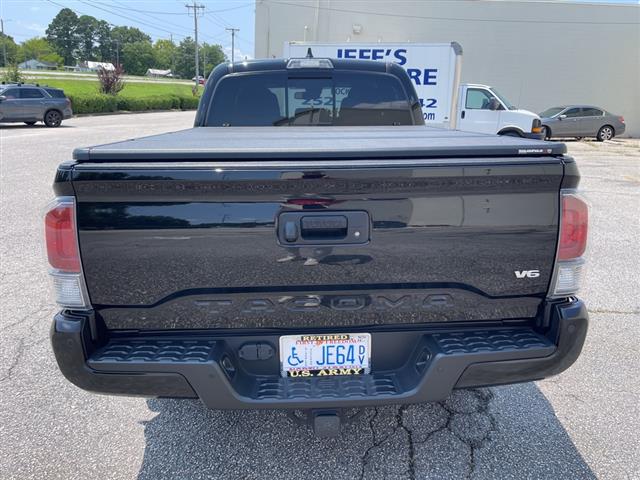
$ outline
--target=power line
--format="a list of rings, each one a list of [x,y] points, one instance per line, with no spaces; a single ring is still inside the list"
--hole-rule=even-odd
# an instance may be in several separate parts
[[[233,25],[229,22],[224,19],[223,18],[213,14],[205,14],[204,18],[213,25],[224,28],[227,30],[229,29],[226,27],[232,27]],[[236,39],[252,47],[253,47],[253,43],[236,33],[235,36]]]
[[[214,25],[221,28],[225,28],[229,26],[230,26],[230,24],[221,22],[216,18],[214,16],[210,16],[207,14],[202,18],[204,18],[209,22]]]
[[[125,15],[114,12],[109,9],[93,4],[93,2],[98,3],[102,3],[95,0],[91,1],[81,0],[77,0],[87,5],[102,11],[119,17],[135,23],[139,23],[164,32],[173,37],[174,35],[183,38],[187,38],[187,35],[176,33],[160,27],[154,24],[147,22]],[[88,13],[72,8],[66,6],[54,0],[45,0],[48,2],[60,8],[68,8],[78,15],[89,15]],[[227,34],[223,31],[222,33],[215,35],[204,34],[205,37],[212,41],[216,42],[222,39]],[[251,4],[249,4],[239,6],[220,10],[213,10],[209,12],[225,11],[248,6]],[[107,24],[111,27],[117,27],[118,25],[107,21]],[[28,35],[13,35],[16,36],[28,37]],[[182,15],[190,15],[190,12],[187,12]],[[243,38],[238,37],[240,41],[245,41]],[[141,12],[147,13],[148,12],[138,9]],[[199,30],[198,35],[203,34]],[[157,20],[164,22],[164,20],[158,19]],[[119,51],[116,52],[118,57]],[[205,11],[204,7],[201,11]],[[223,28],[221,24],[219,28]]]
[[[148,12],[140,10],[136,10],[143,13],[150,18],[156,20],[162,24],[166,23],[166,17],[165,19],[153,16],[153,14],[158,12]],[[118,7],[119,10],[126,10],[125,4],[117,0],[112,0]],[[190,31],[184,27],[180,27],[174,24],[172,26],[175,28],[179,28],[183,31]],[[95,0],[92,1],[96,3],[102,3]],[[189,15],[186,13],[181,13],[181,15]]]
[[[123,18],[127,19],[130,21],[139,23],[150,27],[185,39],[188,35],[173,32],[162,28],[154,24],[148,22],[135,17],[127,16],[117,13],[106,7],[102,8],[97,5],[94,5],[94,3],[105,5],[104,3],[97,0],[77,0],[90,5],[93,7]],[[189,12],[181,13],[150,11],[138,9],[133,9],[124,6],[125,4],[116,0],[113,2],[117,4],[118,10],[130,10],[145,14],[155,20],[164,24],[167,20],[152,16],[155,14],[165,13],[167,14],[171,13],[175,15],[189,15]],[[189,32],[189,30],[182,27],[177,26],[174,24],[173,26],[185,32]],[[204,34],[205,37],[210,35]]]
[[[245,8],[251,6],[255,4],[252,2],[249,3],[237,6],[222,9],[214,10],[206,10],[205,14],[206,13],[219,13],[238,9]]]
[[[92,7],[110,14],[127,20],[132,22],[136,22],[154,29],[167,33],[172,34],[173,32],[171,31],[150,23],[123,15],[100,6],[91,3],[85,0],[79,0],[80,2]],[[186,37],[186,35],[176,34],[177,36]]]
[[[147,14],[168,15],[188,15],[188,13],[182,12],[155,11],[149,10],[144,10],[133,8],[126,6],[120,2],[115,1],[113,2],[118,4],[120,10],[130,11],[134,12]],[[109,3],[94,0],[94,2],[103,5],[112,5]]]
[[[145,10],[139,9],[126,6],[120,2],[114,2],[120,5],[119,9],[122,10],[134,12],[147,14],[168,15],[189,15],[189,12],[179,12],[163,11]],[[219,13],[239,9],[255,5],[251,2],[233,7],[223,8],[225,9],[208,10],[204,13]],[[101,1],[93,0],[97,3],[104,5],[110,5],[109,3]]]
[[[484,22],[507,23],[531,23],[538,24],[542,23],[551,24],[575,24],[598,25],[637,25],[639,22],[612,22],[580,21],[547,20],[541,19],[495,19],[473,18],[446,17],[424,16],[408,14],[402,14],[386,13],[330,7],[317,6],[306,4],[289,2],[277,0],[271,0],[270,3],[288,6],[307,8],[345,13],[352,13],[388,17],[415,19],[454,21],[469,22]]]
[[[122,18],[130,21],[139,23],[154,29],[163,31],[170,34],[173,33],[168,30],[164,29],[153,24],[122,15],[90,3],[84,0],[77,0],[89,6],[105,12]],[[45,0],[54,5],[64,9],[68,9],[72,11],[78,15],[82,15],[93,16],[85,12],[72,8],[68,7],[53,0]],[[119,26],[111,22],[106,23],[111,27],[117,27]],[[186,38],[186,35],[176,34],[177,35]]]

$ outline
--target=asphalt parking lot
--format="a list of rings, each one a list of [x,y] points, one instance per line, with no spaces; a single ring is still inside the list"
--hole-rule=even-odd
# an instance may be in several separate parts
[[[52,196],[51,185],[57,164],[71,158],[72,148],[185,128],[192,123],[194,112],[180,112],[76,118],[66,121],[60,129],[0,125],[0,252],[2,280],[0,286],[0,479],[138,478],[143,479],[180,478],[321,478],[460,479],[587,478],[640,479],[640,353],[637,342],[640,337],[640,141],[630,140],[568,142],[569,151],[577,160],[583,177],[582,185],[592,205],[588,276],[582,296],[587,302],[592,320],[582,356],[570,370],[552,379],[520,385],[458,392],[444,403],[369,409],[337,439],[317,439],[310,430],[293,425],[283,412],[227,412],[206,410],[199,402],[100,396],[81,391],[66,381],[58,371],[48,342],[48,331],[55,308],[50,299],[42,242],[42,210]]]

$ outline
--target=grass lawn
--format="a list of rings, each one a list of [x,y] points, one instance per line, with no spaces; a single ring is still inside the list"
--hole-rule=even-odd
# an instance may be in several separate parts
[[[192,96],[191,85],[171,83],[164,83],[140,82],[138,83],[125,81],[125,86],[118,96],[127,97],[140,98],[167,95]],[[43,86],[45,85],[53,87],[62,88],[67,95],[77,96],[84,95],[91,95],[99,93],[98,88],[98,81],[78,80],[73,79],[37,78],[28,78],[28,83],[38,83]]]

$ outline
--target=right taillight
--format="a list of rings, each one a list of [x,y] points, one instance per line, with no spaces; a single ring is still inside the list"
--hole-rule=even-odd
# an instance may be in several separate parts
[[[562,191],[561,196],[561,205],[559,239],[554,278],[551,290],[552,296],[564,296],[576,293],[580,287],[583,275],[584,265],[583,255],[586,249],[588,233],[588,206],[584,199],[574,192]]]
[[[562,193],[561,198],[561,221],[559,237],[558,260],[571,260],[582,256],[586,248],[588,228],[588,207],[585,201],[581,197],[574,193]]]
[[[61,306],[66,308],[81,309],[90,308],[87,296],[81,265],[79,250],[75,210],[75,199],[71,197],[58,197],[48,206],[45,215],[45,239],[48,262],[50,266],[49,272],[53,279],[56,302]]]

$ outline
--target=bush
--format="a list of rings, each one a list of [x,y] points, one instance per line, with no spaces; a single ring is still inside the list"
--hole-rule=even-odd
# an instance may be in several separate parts
[[[71,99],[73,111],[78,114],[85,113],[102,113],[113,112],[118,109],[117,101],[117,97],[103,94],[83,95],[74,95],[72,94],[67,96]]]
[[[74,113],[80,114],[91,113],[103,113],[119,111],[119,110],[135,112],[136,111],[173,110],[179,109],[184,110],[192,110],[197,108],[199,98],[197,97],[178,95],[159,95],[143,97],[133,97],[118,95],[114,96],[96,93],[91,95],[83,94],[69,94],[68,96],[71,100]]]
[[[122,77],[124,72],[121,65],[117,65],[113,70],[108,70],[102,67],[98,68],[97,74],[99,82],[99,89],[101,93],[111,95],[116,95],[123,89],[125,85]]]
[[[2,77],[2,81],[6,83],[16,83],[23,82],[23,78],[17,65],[18,64],[9,64],[6,68],[4,73]]]
[[[183,110],[188,110],[197,109],[199,101],[199,97],[191,96],[192,97],[185,96],[181,96],[180,99],[180,108]]]
[[[174,109],[179,109],[181,108],[181,104],[180,97],[176,95],[170,95],[172,96],[167,97],[171,99],[171,108]]]
[[[118,110],[134,111],[157,110],[169,110],[173,108],[174,103],[170,96],[151,96],[149,97],[118,97],[118,103],[117,101]]]

